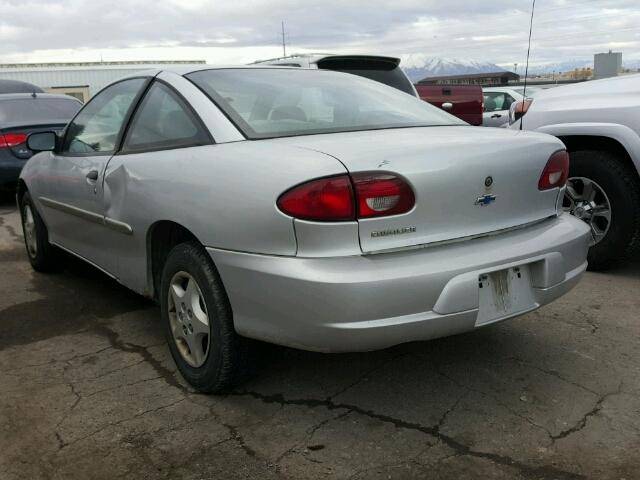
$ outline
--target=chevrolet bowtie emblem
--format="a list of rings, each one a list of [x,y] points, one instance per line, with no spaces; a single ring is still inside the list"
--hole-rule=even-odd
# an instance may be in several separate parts
[[[496,195],[490,194],[486,194],[477,198],[477,199],[474,204],[476,205],[483,206],[487,206],[491,204],[496,201]]]

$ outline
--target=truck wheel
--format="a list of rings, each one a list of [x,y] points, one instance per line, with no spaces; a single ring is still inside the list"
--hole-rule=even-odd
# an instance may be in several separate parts
[[[59,251],[52,245],[48,242],[48,231],[42,219],[34,206],[31,198],[29,192],[26,192],[21,199],[20,204],[21,220],[26,250],[28,255],[29,260],[34,270],[41,272],[50,272],[56,270],[59,265]]]
[[[232,311],[226,294],[215,266],[205,250],[196,242],[186,242],[178,245],[171,250],[163,268],[160,297],[162,317],[166,336],[172,356],[179,370],[187,382],[199,391],[219,393],[227,390],[243,379],[247,371],[249,347],[249,340],[238,335],[235,331],[232,318]]]
[[[640,241],[640,181],[636,172],[613,154],[601,151],[583,150],[570,153],[570,171],[563,206],[564,210],[591,225],[592,241],[588,256],[589,269],[595,271],[605,270],[618,264],[631,255]]]

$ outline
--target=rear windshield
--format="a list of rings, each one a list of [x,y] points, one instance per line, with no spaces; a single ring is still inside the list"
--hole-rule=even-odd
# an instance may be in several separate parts
[[[45,98],[39,97],[33,98],[29,96],[24,98],[6,99],[0,101],[0,124],[7,124],[22,125],[52,122],[67,123],[75,115],[82,105],[78,101],[71,98]]]
[[[203,90],[227,115],[240,129],[247,138],[256,139],[321,133],[425,126],[466,125],[464,122],[434,107],[423,101],[382,84],[357,76],[331,71],[299,69],[214,69],[191,73],[186,76]]]

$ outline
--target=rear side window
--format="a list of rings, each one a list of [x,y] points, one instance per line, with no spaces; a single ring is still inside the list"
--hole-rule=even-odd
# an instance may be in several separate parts
[[[511,104],[515,100],[509,95],[505,93],[489,92],[484,94],[484,108],[486,112],[501,111],[508,110]]]
[[[199,120],[182,99],[163,83],[155,82],[148,91],[133,119],[125,140],[123,150],[127,152],[187,147],[208,144],[212,143],[211,137]]]
[[[395,88],[411,95],[415,97],[415,92],[411,83],[399,66],[392,62],[374,59],[335,58],[329,57],[318,62],[318,68],[322,69],[333,70],[356,75],[376,81]]]
[[[72,99],[58,98],[29,97],[24,98],[10,99],[0,101],[0,123],[9,123],[17,125],[35,124],[42,123],[67,123],[77,112],[83,106],[77,101]]]

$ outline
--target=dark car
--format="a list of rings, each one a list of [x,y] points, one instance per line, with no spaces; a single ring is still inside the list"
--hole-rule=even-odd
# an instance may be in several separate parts
[[[39,87],[33,84],[26,82],[14,80],[0,79],[0,94],[17,93],[44,93],[44,91]]]
[[[35,93],[10,93],[0,94],[0,192],[5,192],[14,188],[23,165],[34,154],[26,145],[27,136],[31,133],[41,131],[62,130],[83,104],[73,97],[63,95],[43,94]]]

